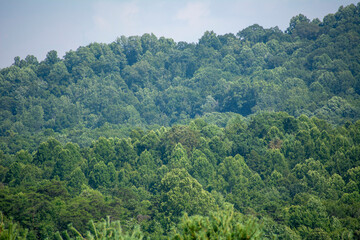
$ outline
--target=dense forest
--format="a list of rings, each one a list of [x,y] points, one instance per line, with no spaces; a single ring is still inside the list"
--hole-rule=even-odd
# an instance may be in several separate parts
[[[61,59],[53,49],[41,63],[31,54],[24,59],[16,57],[12,66],[0,70],[0,149],[0,239],[107,239],[274,239],[360,239],[360,4],[340,7],[336,14],[328,14],[323,20],[315,19],[311,20],[301,14],[292,18],[285,33],[276,27],[267,29],[255,24],[233,34],[218,35],[211,31],[206,31],[197,43],[175,42],[170,39],[149,34],[128,37],[122,36],[109,44],[93,43],[69,52]]]

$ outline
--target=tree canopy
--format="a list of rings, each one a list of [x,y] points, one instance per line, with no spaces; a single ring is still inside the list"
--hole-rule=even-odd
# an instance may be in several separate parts
[[[55,50],[50,51],[42,62],[31,56],[22,59],[15,57],[13,65],[0,70],[0,239],[220,239],[360,239],[360,75],[360,5],[352,4],[324,17],[322,21],[318,19],[311,20],[303,15],[293,16],[285,33],[276,27],[267,29],[255,24],[233,34],[218,35],[212,31],[206,31],[197,43],[178,42],[151,34],[118,38],[112,43],[93,43],[68,52],[61,59]]]

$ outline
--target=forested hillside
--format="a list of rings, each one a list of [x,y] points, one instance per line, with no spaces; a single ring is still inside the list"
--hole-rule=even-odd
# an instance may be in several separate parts
[[[40,144],[34,153],[22,150],[13,155],[1,155],[0,179],[3,183],[0,194],[0,209],[31,231],[29,236],[42,238],[52,237],[55,232],[66,230],[70,222],[83,234],[90,219],[99,220],[108,216],[115,220],[120,220],[128,230],[138,223],[145,235],[157,239],[171,232],[185,212],[191,216],[197,214],[206,216],[211,212],[222,211],[230,203],[234,205],[235,212],[243,214],[244,221],[251,216],[258,219],[262,227],[262,239],[272,239],[273,234],[282,239],[356,239],[360,237],[360,193],[360,121],[335,128],[323,120],[301,116],[297,119],[285,113],[259,114],[247,123],[239,118],[232,119],[224,129],[198,119],[185,126],[175,126],[169,129],[162,128],[155,131],[132,130],[129,138],[100,138],[87,147],[82,148],[71,142],[63,144],[52,138]]]
[[[175,123],[186,123],[189,119],[209,113],[216,112],[224,113],[231,112],[246,116],[264,111],[284,111],[296,117],[304,114],[310,117],[315,116],[336,124],[357,120],[360,113],[360,65],[360,25],[359,6],[351,5],[340,9],[336,14],[329,14],[321,21],[316,19],[311,21],[301,14],[292,18],[289,27],[285,33],[276,28],[265,29],[257,25],[251,26],[235,34],[217,35],[213,32],[206,32],[196,44],[183,42],[175,43],[172,39],[158,38],[152,34],[129,37],[122,36],[112,43],[108,44],[93,43],[85,47],[80,47],[75,51],[69,51],[61,60],[55,51],[50,51],[44,61],[40,62],[33,56],[28,56],[24,59],[15,58],[13,66],[0,70],[1,112],[0,134],[5,142],[22,141],[14,135],[31,135],[41,132],[50,135],[55,131],[82,145],[89,145],[93,136],[86,130],[104,128],[96,137],[101,136],[105,129],[124,129],[118,133],[128,133],[124,127],[157,125],[162,126],[169,126]],[[3,151],[17,152],[16,143],[10,146],[0,146]]]
[[[61,60],[55,50],[48,53],[45,60],[40,62],[32,55],[22,59],[16,57],[13,65],[0,70],[0,209],[6,217],[0,224],[0,239],[16,221],[19,236],[26,234],[29,239],[67,239],[88,232],[88,238],[106,228],[120,229],[136,238],[155,239],[203,237],[218,239],[225,236],[240,239],[249,237],[267,239],[360,239],[360,4],[338,8],[338,12],[319,19],[310,20],[303,15],[293,17],[286,31],[253,25],[234,34],[218,35],[211,31],[206,32],[197,43],[178,42],[151,34],[128,37],[122,36],[109,44],[95,43],[67,52]]]

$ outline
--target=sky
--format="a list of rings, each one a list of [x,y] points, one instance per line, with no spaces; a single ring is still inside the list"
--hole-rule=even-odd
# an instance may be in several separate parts
[[[142,35],[146,33],[153,33],[158,37],[172,38],[176,41],[197,42],[204,32],[208,30],[220,35],[227,33],[236,33],[253,24],[258,24],[266,28],[278,26],[283,32],[288,26],[291,18],[301,13],[311,19],[318,18],[322,20],[325,15],[336,12],[341,5],[346,6],[352,3],[357,4],[358,0],[250,0],[102,0],[0,0],[0,68],[9,67],[14,61],[14,57],[19,56],[22,60],[28,55],[35,55],[39,61],[43,60],[49,51],[56,50],[59,57],[63,57],[65,53],[71,50],[75,50],[80,46],[85,46],[93,42],[110,43],[122,35],[127,36]]]

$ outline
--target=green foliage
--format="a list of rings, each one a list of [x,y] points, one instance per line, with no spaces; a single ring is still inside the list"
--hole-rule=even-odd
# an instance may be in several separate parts
[[[172,152],[169,160],[168,163],[171,169],[172,168],[184,168],[187,170],[189,170],[191,168],[191,164],[188,158],[186,151],[181,144],[182,143],[178,143],[175,147]]]
[[[79,194],[82,190],[83,185],[87,183],[87,179],[84,174],[82,170],[78,167],[73,171],[71,173],[68,179],[69,179],[68,182],[69,191],[74,193],[75,194]]]
[[[22,59],[16,57],[12,66],[0,70],[0,208],[6,216],[13,216],[16,223],[6,219],[2,220],[0,235],[6,239],[23,236],[28,228],[28,239],[112,238],[179,239],[208,238],[239,238],[248,237],[268,239],[360,239],[359,191],[360,187],[360,124],[359,5],[352,4],[324,17],[322,21],[299,15],[292,18],[288,29],[284,33],[276,27],[267,29],[255,24],[234,34],[217,35],[213,32],[205,32],[198,43],[175,42],[149,33],[142,36],[120,37],[110,44],[92,43],[65,54],[63,59],[59,58],[56,51],[50,51],[43,62],[31,56]],[[248,222],[250,215],[264,223],[264,228]],[[173,234],[172,230],[182,221],[181,227]],[[229,203],[234,205],[234,209],[223,209]],[[104,220],[109,215],[114,216],[114,221]],[[93,221],[87,234],[89,218]],[[190,215],[180,220],[185,212]],[[74,226],[66,232],[70,223]]]
[[[296,119],[282,112],[259,114],[247,120],[235,117],[223,128],[206,123],[203,119],[196,119],[188,125],[177,126],[146,131],[133,129],[128,139],[109,138],[101,137],[89,147],[81,147],[72,143],[62,144],[53,138],[39,144],[38,150],[31,154],[23,149],[14,154],[1,154],[1,175],[4,180],[0,194],[0,206],[6,215],[14,216],[21,226],[29,229],[29,235],[39,238],[50,238],[53,232],[59,231],[58,237],[66,238],[64,231],[71,222],[81,236],[86,236],[86,224],[91,218],[96,222],[110,214],[116,216],[115,221],[119,220],[126,231],[132,230],[138,223],[145,238],[158,238],[175,237],[170,231],[180,222],[184,212],[191,216],[183,220],[183,226],[199,236],[210,232],[201,229],[212,229],[212,221],[220,216],[225,219],[236,219],[236,224],[229,220],[232,233],[241,237],[247,230],[246,218],[251,215],[264,220],[266,224],[261,231],[265,240],[275,236],[282,238],[354,238],[359,235],[358,228],[359,186],[358,135],[357,131],[358,123],[349,123],[333,128],[325,121],[303,115]],[[222,210],[227,203],[235,205],[232,213]],[[113,224],[103,222],[99,229],[116,228]],[[175,236],[186,238],[185,230],[179,230]],[[240,212],[248,216],[242,219],[236,217]],[[248,153],[241,156],[238,152]],[[91,236],[95,236],[94,231],[90,232]]]
[[[59,138],[64,137],[71,141],[75,139],[78,144],[88,146],[93,140],[88,131],[93,129],[110,128],[108,137],[119,137],[113,130],[131,127],[148,127],[152,125],[168,126],[178,123],[184,124],[194,117],[221,113],[226,115],[232,112],[246,116],[271,111],[284,111],[296,117],[301,115],[316,116],[335,124],[342,124],[348,121],[357,121],[359,113],[359,65],[357,61],[359,53],[358,6],[350,5],[340,9],[337,15],[330,14],[321,21],[317,19],[311,20],[301,14],[292,18],[288,29],[284,32],[275,27],[266,29],[256,24],[239,31],[237,35],[232,34],[218,35],[213,32],[206,31],[197,43],[175,42],[171,39],[159,38],[152,34],[128,37],[122,36],[109,44],[93,43],[66,53],[63,60],[59,58],[56,51],[50,51],[44,61],[39,62],[32,56],[28,56],[24,59],[16,58],[12,66],[0,70],[1,108],[0,141],[9,146],[3,146],[4,150],[14,152],[21,150],[20,143],[8,144],[24,136],[34,139],[32,152],[39,142],[35,140],[52,129]],[[149,135],[140,146],[143,151],[147,144],[151,144]],[[72,135],[73,130],[78,131],[76,136]]]
[[[173,217],[177,216],[181,216],[184,211],[192,215],[195,214],[205,214],[211,210],[215,208],[215,202],[214,198],[210,194],[210,193],[204,190],[199,182],[195,179],[184,169],[175,168],[165,175],[161,180],[161,189],[162,193],[161,195],[162,201],[161,206],[162,210],[166,215],[175,220]]]
[[[11,220],[4,219],[4,216],[2,212],[0,212],[0,216],[1,220],[0,225],[0,239],[3,240],[18,240],[27,239],[27,237],[28,231],[23,229],[19,228],[17,223],[15,223],[10,219]]]
[[[110,221],[110,217],[107,217],[107,219],[95,223],[93,220],[90,220],[89,225],[89,230],[83,238],[82,234],[70,223],[68,227],[70,234],[65,230],[61,235],[58,231],[55,235],[54,238],[58,240],[69,239],[87,239],[92,240],[96,239],[109,240],[139,240],[143,239],[143,235],[138,226],[136,226],[132,233],[123,231],[121,226],[120,221]],[[70,237],[71,234],[74,237]]]
[[[116,171],[115,170],[114,166],[111,162],[107,165],[102,161],[101,161],[95,165],[89,176],[89,183],[93,188],[97,188],[100,186],[110,187],[115,180]]]
[[[185,240],[192,239],[261,239],[263,234],[256,220],[252,219],[246,221],[240,216],[235,213],[232,207],[228,206],[228,209],[221,211],[215,212],[211,212],[208,217],[199,216],[195,216],[189,217],[186,213],[181,221],[180,226],[179,232],[176,232],[171,239],[181,239]]]

